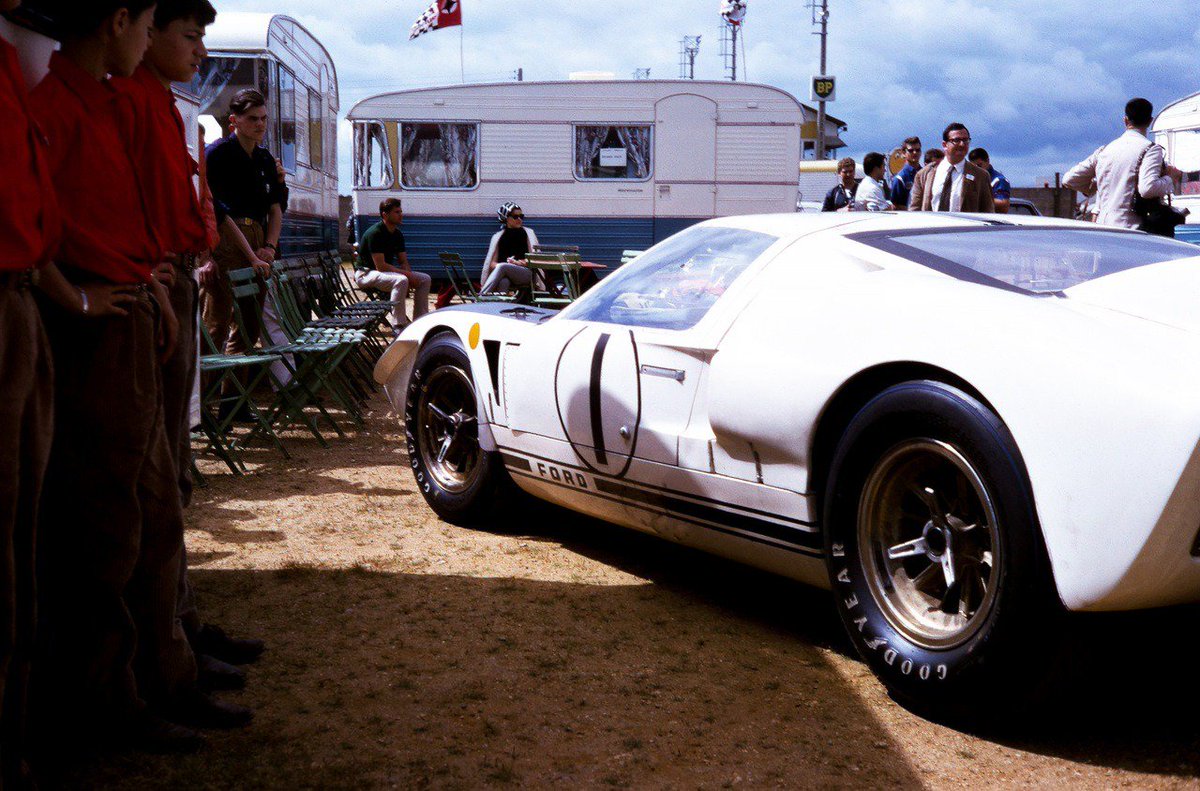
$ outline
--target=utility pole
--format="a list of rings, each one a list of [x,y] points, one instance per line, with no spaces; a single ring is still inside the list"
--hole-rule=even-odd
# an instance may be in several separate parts
[[[820,74],[824,76],[827,72],[827,33],[829,13],[828,8],[828,0],[813,0],[812,6],[813,12],[813,23],[819,25],[819,32],[815,33],[820,37]],[[815,154],[818,160],[824,159],[826,154],[825,143],[826,102],[822,99],[818,104],[817,136]]]

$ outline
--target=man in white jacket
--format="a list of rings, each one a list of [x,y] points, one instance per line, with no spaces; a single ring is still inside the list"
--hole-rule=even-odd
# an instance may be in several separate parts
[[[1183,175],[1178,169],[1164,162],[1164,152],[1160,146],[1149,141],[1147,131],[1153,118],[1153,107],[1147,99],[1135,98],[1127,103],[1125,110],[1125,133],[1097,151],[1069,171],[1063,181],[1065,186],[1089,196],[1097,194],[1098,224],[1134,229],[1140,228],[1143,219],[1133,211],[1135,190],[1144,198],[1160,198],[1172,193],[1175,180]]]

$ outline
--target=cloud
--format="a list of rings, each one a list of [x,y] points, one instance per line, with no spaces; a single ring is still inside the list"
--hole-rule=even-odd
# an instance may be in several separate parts
[[[1132,10],[1128,5],[1075,0],[831,0],[829,71],[839,77],[838,98],[829,111],[850,125],[842,135],[852,155],[891,148],[912,133],[936,144],[947,121],[962,119],[1016,185],[1041,184],[1120,132],[1122,106],[1129,97],[1143,94],[1159,107],[1200,87],[1200,71],[1194,59],[1200,31],[1195,22],[1195,0],[1158,0]],[[527,80],[562,79],[574,70],[606,70],[627,78],[635,68],[648,67],[655,78],[677,76],[680,37],[702,34],[697,78],[720,79],[718,0],[610,0],[604,3],[535,0],[464,0],[464,77],[474,82],[507,80],[521,66]],[[428,0],[292,0],[285,8],[327,45],[338,67],[343,113],[360,99],[385,91],[460,82],[459,31],[437,31],[409,43],[408,30]],[[818,46],[807,7],[797,0],[751,0],[744,37],[746,69],[752,81],[776,85],[807,102],[809,76],[818,72]],[[338,131],[342,190],[349,191],[349,136],[343,123]],[[220,11],[269,11],[282,6],[261,0],[225,0]]]

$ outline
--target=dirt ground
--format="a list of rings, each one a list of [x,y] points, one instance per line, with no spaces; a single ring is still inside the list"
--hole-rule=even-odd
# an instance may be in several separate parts
[[[212,462],[201,463],[210,480],[189,512],[189,551],[205,617],[236,633],[266,638],[269,652],[249,670],[248,689],[228,696],[258,711],[247,730],[212,734],[209,749],[192,757],[101,755],[65,760],[46,785],[119,788],[240,787],[404,788],[553,787],[711,788],[744,787],[1200,787],[1200,722],[1195,648],[1187,647],[1200,613],[1196,608],[1082,622],[1087,639],[1078,670],[1080,703],[1061,705],[994,733],[967,733],[922,719],[893,702],[848,647],[828,594],[628,531],[557,511],[467,530],[438,521],[414,488],[397,422],[378,396],[366,428],[322,449],[311,439],[288,434],[291,461],[265,449],[250,452],[252,474],[237,479]]]

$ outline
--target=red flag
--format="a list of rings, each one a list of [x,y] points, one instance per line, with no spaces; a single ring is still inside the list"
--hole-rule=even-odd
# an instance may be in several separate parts
[[[410,33],[410,41],[427,32],[447,27],[462,25],[461,0],[434,0],[431,4],[412,26]]]

